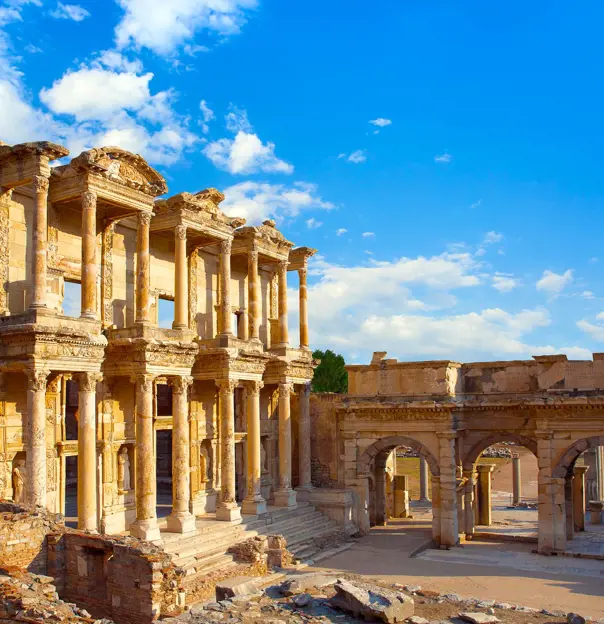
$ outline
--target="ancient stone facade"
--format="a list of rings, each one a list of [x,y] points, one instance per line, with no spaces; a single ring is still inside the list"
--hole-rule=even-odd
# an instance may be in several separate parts
[[[416,450],[431,472],[433,513],[433,538],[440,545],[451,546],[474,533],[477,502],[476,492],[489,492],[490,473],[485,466],[479,477],[476,462],[485,449],[497,442],[515,442],[531,450],[538,458],[539,520],[539,548],[540,552],[563,551],[576,526],[580,525],[579,514],[573,522],[573,493],[583,488],[585,470],[574,466],[582,452],[604,445],[604,354],[594,354],[593,361],[569,361],[565,355],[537,356],[529,361],[488,362],[462,364],[450,361],[402,362],[386,358],[386,353],[375,353],[370,365],[348,366],[349,395],[313,395],[311,402],[313,477],[325,486],[355,492],[350,515],[361,531],[367,531],[371,525],[385,523],[386,463],[393,449],[402,446]],[[585,498],[575,493],[575,501]]]
[[[224,197],[216,188],[159,199],[167,193],[166,181],[140,157],[116,147],[94,148],[66,162],[67,150],[56,144],[42,142],[0,147],[0,497],[30,502],[64,514],[77,493],[78,528],[109,533],[128,531],[142,539],[160,539],[156,508],[158,487],[168,487],[172,505],[164,529],[180,532],[194,530],[194,515],[214,512],[218,520],[235,520],[243,513],[261,513],[269,500],[276,505],[292,506],[310,491],[309,385],[314,365],[309,348],[306,291],[307,260],[316,250],[292,245],[269,220],[257,227],[244,226],[246,220],[225,215],[218,206]],[[299,275],[300,345],[293,348],[289,338],[287,281],[292,272]],[[172,328],[159,327],[160,307],[174,305]],[[291,399],[301,406],[296,432],[292,432]],[[70,301],[67,293],[79,290],[79,302]],[[58,159],[65,163],[51,169],[50,162]],[[292,471],[293,456],[300,464]]]

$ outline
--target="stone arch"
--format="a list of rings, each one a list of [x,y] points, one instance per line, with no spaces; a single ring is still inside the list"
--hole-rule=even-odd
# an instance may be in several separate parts
[[[383,451],[400,446],[404,446],[413,449],[425,458],[431,470],[433,476],[440,476],[440,469],[438,461],[425,445],[412,438],[406,436],[398,435],[379,439],[365,450],[357,462],[357,475],[369,475],[371,465],[377,456]]]
[[[558,462],[552,474],[552,478],[565,478],[574,465],[574,464],[577,459],[585,450],[604,445],[604,435],[597,435],[577,440],[567,449]]]
[[[514,442],[525,447],[538,457],[537,450],[537,441],[522,435],[511,432],[495,432],[477,442],[467,454],[463,464],[463,469],[468,471],[473,469],[474,464],[478,459],[481,453],[492,445],[501,442]]]

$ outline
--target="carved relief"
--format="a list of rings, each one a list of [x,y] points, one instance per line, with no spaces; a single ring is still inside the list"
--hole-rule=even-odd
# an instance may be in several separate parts
[[[198,280],[198,253],[196,249],[190,256],[189,261],[189,319],[190,329],[194,331],[197,336],[197,302]]]
[[[102,290],[102,324],[104,328],[109,327],[113,324],[113,250],[115,227],[115,223],[110,223],[104,228],[102,236],[102,280],[101,284]]]
[[[12,192],[9,191],[4,193],[0,194],[0,315],[4,314],[8,312],[8,291],[9,251],[10,247],[9,242],[9,208]]]

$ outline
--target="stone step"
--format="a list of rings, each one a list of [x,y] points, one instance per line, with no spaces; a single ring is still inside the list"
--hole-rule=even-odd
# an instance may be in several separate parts
[[[294,551],[296,547],[309,541],[316,537],[319,537],[334,531],[338,528],[336,524],[332,522],[329,522],[313,528],[303,531],[289,539],[285,536],[284,536],[288,544],[288,550]]]
[[[177,540],[172,540],[168,542],[164,541],[164,550],[172,554],[184,548],[195,546],[199,547],[206,543],[212,543],[216,541],[226,539],[239,540],[241,535],[247,534],[247,529],[241,525],[234,527],[226,527],[212,532],[208,532],[201,534],[197,533],[193,533],[189,535],[183,535]]]
[[[219,538],[210,540],[206,540],[202,542],[184,544],[182,547],[170,552],[177,563],[180,559],[195,555],[199,557],[204,555],[213,554],[220,551],[225,552],[232,545],[255,536],[258,533],[254,531],[246,531],[235,535],[225,535]]]
[[[270,524],[265,526],[266,532],[279,534],[304,527],[311,526],[315,523],[325,518],[325,516],[320,512],[315,511],[311,514],[308,514],[302,517],[291,517],[281,522]]]

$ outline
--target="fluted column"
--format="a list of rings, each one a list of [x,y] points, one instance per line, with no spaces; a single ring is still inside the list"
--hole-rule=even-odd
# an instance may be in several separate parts
[[[299,479],[298,496],[307,496],[306,492],[313,489],[311,473],[311,433],[310,410],[310,396],[311,388],[310,383],[300,385],[299,398],[299,416],[298,439],[299,475]]]
[[[247,495],[242,504],[242,512],[246,514],[261,514],[267,511],[266,502],[262,496],[261,489],[261,440],[260,417],[260,391],[264,384],[260,381],[246,382],[247,396]]]
[[[248,259],[248,303],[249,311],[249,338],[255,341],[259,341],[260,317],[260,308],[259,304],[260,298],[260,288],[258,270],[258,250],[252,249],[249,254]]]
[[[195,530],[195,518],[190,512],[190,441],[188,417],[189,413],[188,390],[192,382],[192,377],[175,377],[169,380],[172,387],[172,412],[173,416],[172,447],[172,481],[173,491],[172,512],[167,518],[167,527],[170,532],[187,533]]]
[[[183,225],[178,225],[175,229],[175,315],[173,325],[173,329],[185,329],[189,326],[188,319],[188,298],[189,300],[188,287],[187,250],[187,228]]]
[[[308,316],[307,287],[307,268],[305,267],[298,270],[299,279],[300,283],[299,288],[299,322],[300,326],[299,330],[300,336],[300,348],[305,349],[309,349],[309,339]]]
[[[136,288],[136,322],[147,324],[151,322],[150,313],[150,261],[149,244],[151,213],[138,212],[138,219],[137,244],[137,265]]]
[[[46,507],[47,472],[46,451],[46,412],[45,399],[47,383],[48,371],[36,369],[27,372],[28,378],[28,391],[27,395],[28,405],[28,420],[26,446],[27,498],[31,504]]]
[[[220,427],[221,435],[220,443],[221,447],[221,491],[220,500],[217,506],[216,515],[217,520],[231,521],[238,520],[241,516],[241,511],[236,501],[235,447],[234,398],[234,391],[237,385],[238,381],[227,379],[229,380],[218,380],[216,384],[219,390]]]
[[[493,464],[478,464],[476,467],[478,474],[478,507],[479,519],[478,524],[489,527],[492,523],[492,500],[491,502],[492,488],[491,478],[495,465]]]
[[[77,496],[78,518],[78,528],[82,530],[98,531],[97,507],[97,486],[96,415],[96,385],[101,375],[88,373],[79,373],[76,378],[79,388],[78,451]]]
[[[420,456],[420,502],[429,502],[430,500],[428,491],[429,477],[429,469],[427,460],[422,456]]]
[[[289,342],[288,325],[288,313],[287,290],[287,273],[288,261],[280,261],[278,267],[278,316],[279,338],[279,346],[283,347],[288,346]]]
[[[232,335],[232,315],[230,293],[231,271],[231,257],[232,239],[221,241],[220,250],[219,265],[221,298],[220,307],[220,333],[224,335]]]
[[[96,247],[96,211],[97,197],[95,193],[86,190],[82,195],[82,226],[81,273],[81,317],[95,319],[97,312],[97,270]]]
[[[136,468],[135,472],[136,484],[136,520],[130,528],[131,533],[137,537],[151,541],[158,541],[160,537],[156,514],[156,465],[154,447],[153,408],[153,375],[140,374],[135,376],[136,392]]]
[[[290,398],[292,389],[292,383],[279,383],[279,403],[278,407],[279,435],[278,445],[279,451],[279,486],[275,493],[274,497],[276,506],[289,507],[296,507],[296,492],[291,488],[292,476],[292,443],[291,420]]]
[[[30,308],[47,308],[47,303],[46,291],[47,287],[47,243],[48,239],[47,224],[47,204],[49,181],[47,177],[41,176],[34,176],[33,183],[35,194],[34,223],[34,239],[32,265],[32,278],[33,290]]]

